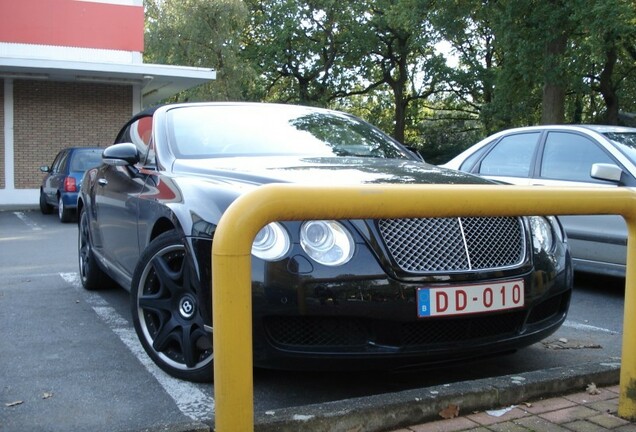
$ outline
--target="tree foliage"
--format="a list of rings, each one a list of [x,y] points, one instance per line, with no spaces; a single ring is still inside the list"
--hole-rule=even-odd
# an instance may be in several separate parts
[[[176,97],[177,100],[238,100],[249,99],[252,95],[254,82],[257,78],[251,65],[245,62],[241,56],[241,49],[243,42],[243,29],[247,21],[249,11],[241,0],[146,0],[145,62],[212,68],[217,71],[217,78],[214,82],[186,92]]]
[[[264,99],[312,105],[325,105],[329,103],[351,65],[352,49],[351,45],[356,39],[350,35],[352,7],[349,3],[336,0],[245,0],[252,14],[246,34],[244,57],[258,70],[261,79],[265,84]]]
[[[591,2],[579,0],[574,2],[573,16],[580,24],[576,40],[577,56],[575,57],[578,75],[581,79],[580,92],[588,95],[588,103],[584,106],[579,107],[583,115],[597,121],[612,124],[618,124],[621,105],[627,110],[633,112],[635,99],[634,86],[631,84],[636,76],[636,6],[632,0],[610,0]]]
[[[636,6],[633,0],[364,0],[354,2],[325,0],[147,0],[146,61],[216,68],[217,81],[177,96],[178,100],[258,100],[332,107],[350,111],[383,128],[399,140],[418,147],[430,161],[442,162],[483,136],[504,128],[541,123],[603,122],[613,124],[633,119],[623,111],[636,112]]]
[[[400,141],[405,141],[407,127],[419,121],[418,102],[429,98],[440,90],[439,85],[444,67],[443,59],[435,51],[434,46],[439,39],[433,29],[428,15],[434,2],[419,0],[375,0],[361,3],[366,6],[364,12],[365,19],[358,23],[365,32],[366,47],[361,54],[360,73],[368,82],[364,93],[377,89],[388,91],[392,95],[394,114],[393,136]]]

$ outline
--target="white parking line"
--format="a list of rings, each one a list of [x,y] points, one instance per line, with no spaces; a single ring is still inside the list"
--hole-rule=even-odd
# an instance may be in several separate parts
[[[214,398],[201,391],[195,384],[185,381],[179,380],[168,375],[155,365],[145,352],[139,341],[132,325],[113,308],[98,293],[83,291],[78,273],[58,273],[62,278],[77,290],[83,292],[86,301],[105,324],[115,333],[131,352],[159,383],[175,402],[177,406],[184,415],[196,421],[212,419],[215,405]],[[617,332],[609,329],[598,327],[569,320],[566,320],[562,326],[582,330],[616,334]]]
[[[562,326],[580,330],[591,331],[602,332],[606,333],[615,334],[619,332],[604,328],[576,322],[574,321],[566,320]]]
[[[18,211],[16,212],[12,212],[30,228],[35,231],[39,231],[43,229],[43,228],[29,218],[28,218],[24,212]]]
[[[144,350],[139,341],[132,325],[113,308],[97,293],[84,292],[86,301],[92,307],[95,312],[120,339],[140,362],[154,377],[175,402],[182,413],[193,420],[199,421],[212,419],[215,405],[214,398],[201,391],[195,384],[174,378],[168,375],[152,362]],[[61,277],[79,291],[82,291],[81,282],[77,273],[59,273]]]

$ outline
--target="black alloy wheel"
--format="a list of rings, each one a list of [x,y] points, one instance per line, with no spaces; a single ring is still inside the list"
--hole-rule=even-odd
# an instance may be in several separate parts
[[[98,290],[106,287],[112,281],[102,270],[98,264],[92,249],[89,230],[89,217],[86,209],[81,209],[79,220],[78,241],[78,251],[79,271],[80,277],[83,287],[87,290]]]
[[[162,234],[152,241],[142,255],[134,273],[131,294],[131,305],[134,327],[143,347],[154,362],[167,373],[178,378],[198,382],[210,382],[213,378],[213,358],[212,335],[204,329],[204,323],[201,317],[198,296],[199,283],[192,259],[180,235],[174,230]]]

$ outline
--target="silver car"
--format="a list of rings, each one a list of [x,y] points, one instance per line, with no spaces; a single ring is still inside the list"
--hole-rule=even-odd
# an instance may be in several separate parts
[[[636,128],[593,125],[545,125],[510,129],[494,134],[469,148],[442,166],[460,170],[504,182],[519,185],[575,186],[600,187],[636,186]],[[625,277],[627,229],[622,216],[564,216],[560,218],[569,237],[575,270],[606,275]]]

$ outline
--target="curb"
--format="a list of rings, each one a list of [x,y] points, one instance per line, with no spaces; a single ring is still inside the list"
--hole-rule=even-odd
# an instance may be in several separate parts
[[[310,430],[314,432],[333,431],[380,432],[442,419],[437,414],[450,404],[458,406],[463,413],[497,408],[571,392],[582,392],[589,383],[593,382],[599,386],[618,385],[620,372],[620,363],[592,363],[567,367],[561,367],[518,374],[476,380],[373,396],[299,407],[289,408],[255,415],[255,432],[292,432]]]
[[[459,407],[460,414],[499,408],[534,400],[583,391],[590,382],[602,387],[619,384],[620,372],[620,363],[604,362],[553,368],[523,373],[429,387],[330,402],[255,413],[254,432],[297,432],[310,430],[314,432],[383,432],[442,419],[438,413],[452,404]],[[138,430],[134,432],[214,432],[214,423],[191,422]]]

